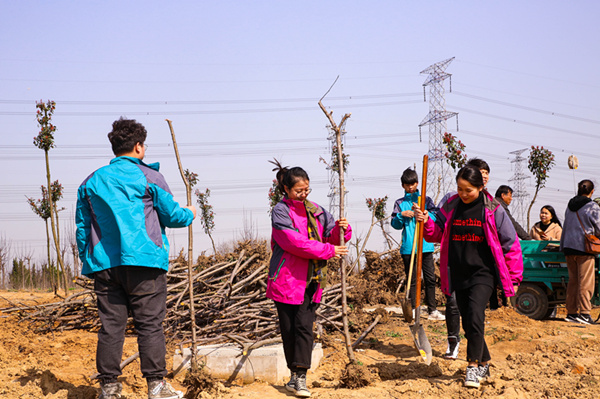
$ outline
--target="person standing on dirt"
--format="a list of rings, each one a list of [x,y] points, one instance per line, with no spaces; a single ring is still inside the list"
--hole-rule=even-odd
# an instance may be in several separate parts
[[[585,239],[585,234],[591,234],[600,238],[600,207],[591,198],[594,192],[594,185],[592,181],[587,179],[579,182],[577,195],[570,200],[566,209],[560,245],[560,250],[565,254],[568,270],[569,280],[567,286],[566,303],[567,315],[565,321],[586,324],[595,324],[590,314],[591,310],[591,299],[594,292],[595,278],[594,274],[596,255],[586,252]]]
[[[113,123],[112,130],[108,135],[115,157],[109,164],[97,170],[87,177],[78,189],[76,217],[78,250],[82,263],[82,274],[93,278],[101,326],[98,336],[96,361],[101,388],[100,399],[121,398],[122,384],[116,380],[122,374],[120,366],[128,315],[131,311],[137,332],[141,371],[148,384],[148,399],[169,399],[182,398],[184,393],[174,390],[164,379],[166,373],[166,343],[162,325],[166,312],[166,273],[168,269],[169,245],[164,227],[176,228],[190,225],[196,216],[196,209],[192,206],[182,208],[176,202],[163,176],[158,172],[159,163],[147,164],[143,162],[146,150],[146,130],[142,124],[122,117]]]
[[[408,168],[402,173],[401,180],[402,187],[405,191],[405,196],[395,201],[392,214],[391,225],[395,230],[402,230],[402,242],[400,248],[400,252],[403,262],[406,276],[409,276],[410,263],[413,246],[413,241],[416,229],[416,224],[412,208],[414,204],[419,202],[420,195],[418,189],[418,174],[413,170]],[[445,320],[445,316],[438,311],[435,296],[436,280],[434,260],[433,256],[434,248],[434,244],[423,241],[422,270],[425,288],[425,301],[427,306],[428,316],[429,320]],[[421,278],[413,272],[410,284],[410,296],[413,309],[421,304],[415,304],[416,278]],[[425,210],[435,210],[434,202],[430,197],[426,196],[425,201]],[[434,214],[430,212],[430,217],[435,218]]]
[[[457,359],[460,345],[460,315],[459,308],[456,302],[455,294],[453,293],[450,295],[446,295],[446,310],[445,314],[447,331],[447,348],[443,358],[453,360]],[[479,169],[482,176],[483,184],[483,188],[486,189],[489,180],[490,168],[487,162],[478,158],[472,158],[468,160],[467,164],[475,167]],[[457,191],[451,191],[444,196],[438,205],[438,209],[442,208],[449,198],[457,195]],[[493,292],[491,300],[495,301],[496,309],[498,301],[496,292]]]
[[[285,388],[299,397],[311,397],[306,384],[306,374],[311,365],[313,342],[313,325],[327,277],[327,259],[348,254],[347,246],[340,246],[340,228],[344,230],[344,238],[347,242],[351,237],[351,228],[346,219],[341,217],[337,222],[333,216],[317,204],[306,199],[311,191],[308,174],[300,167],[287,168],[276,162],[278,188],[284,197],[272,210],[272,232],[271,243],[272,253],[269,269],[266,296],[274,301],[277,308],[285,358],[291,373],[291,377]]]
[[[522,281],[523,265],[521,247],[515,230],[505,211],[484,189],[484,181],[480,170],[471,164],[460,169],[456,177],[458,194],[450,198],[438,212],[438,217],[435,222],[427,212],[423,213],[418,207],[414,207],[416,221],[424,221],[424,236],[427,241],[441,243],[440,252],[440,270],[442,291],[447,295],[455,294],[467,340],[467,366],[465,380],[465,387],[480,387],[480,382],[489,377],[489,362],[491,358],[485,339],[485,311],[490,297],[496,286],[500,284],[506,296],[514,296],[517,285]]]

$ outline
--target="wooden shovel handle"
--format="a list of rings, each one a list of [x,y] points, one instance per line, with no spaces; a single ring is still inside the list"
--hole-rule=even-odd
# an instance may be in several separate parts
[[[423,245],[423,234],[424,226],[423,222],[418,222],[416,227],[417,231],[417,243],[416,286],[416,291],[415,306],[420,308],[421,294],[421,284]],[[428,161],[428,155],[424,155],[423,160],[423,164],[422,179],[419,205],[422,212],[425,212],[427,175]]]

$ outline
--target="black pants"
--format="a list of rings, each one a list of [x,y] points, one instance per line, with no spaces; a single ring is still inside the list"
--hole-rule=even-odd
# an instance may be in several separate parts
[[[277,308],[284,351],[288,368],[293,371],[299,368],[306,369],[310,369],[312,356],[313,342],[313,325],[317,308],[320,304],[312,302],[312,298],[318,287],[317,283],[313,282],[306,287],[303,304],[297,305],[292,305],[279,302],[275,302]]]
[[[99,315],[102,325],[98,335],[97,356],[96,361],[97,369],[100,374],[99,379],[107,382],[115,381],[118,376],[122,374],[120,366],[122,356],[128,313],[131,312],[138,335],[137,339],[141,365],[141,371],[144,378],[157,379],[164,377],[167,373],[166,368],[166,344],[162,325],[166,311],[166,271],[155,268],[131,266],[120,266],[95,273],[94,289],[97,297]]]
[[[489,361],[491,358],[486,344],[484,335],[485,331],[485,311],[491,295],[494,289],[491,285],[478,284],[465,289],[455,291],[457,304],[462,318],[463,326],[467,340],[467,361],[480,363]]]
[[[456,300],[455,292],[450,296],[446,295],[446,310],[445,317],[447,329],[447,333],[448,337],[456,337],[460,342],[460,312]]]
[[[433,255],[433,253],[423,253],[422,262],[422,271],[425,289],[425,301],[429,313],[436,309],[435,288],[436,284],[435,269]],[[416,288],[416,254],[413,267],[413,271],[411,279],[410,296],[412,307],[415,308],[416,294],[415,296]],[[409,273],[411,255],[401,254],[404,265],[407,278]]]

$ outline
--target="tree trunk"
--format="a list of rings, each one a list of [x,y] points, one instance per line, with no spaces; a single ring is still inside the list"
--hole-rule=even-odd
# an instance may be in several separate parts
[[[533,205],[536,199],[540,189],[539,190],[539,186],[536,186],[536,188],[534,196],[528,208],[527,215],[527,232],[531,231],[530,230],[530,213]]]
[[[208,232],[208,235],[211,241],[212,246],[215,256],[217,253],[215,243],[210,232]]]
[[[192,333],[191,366],[192,373],[193,372],[197,371],[197,361],[196,356],[197,348],[196,323],[194,305],[193,278],[193,234],[192,223],[188,227],[188,280],[189,302],[189,310]],[[190,184],[185,175],[180,158],[175,135],[171,120],[166,119],[170,129],[174,149],[178,166],[181,176],[186,188],[187,200],[187,206],[192,206],[192,189]]]
[[[52,233],[53,238],[56,251],[57,258],[57,262],[63,274],[63,282],[64,286],[65,296],[68,296],[68,289],[65,270],[64,271],[64,266],[60,251],[60,246],[55,219],[54,205],[53,203],[52,196],[51,179],[49,163],[49,157],[48,150],[45,150],[46,171],[47,175],[48,193],[48,202],[50,210],[50,214]]]
[[[336,125],[330,113],[329,114],[319,100],[319,106],[329,119],[332,128],[335,133],[336,144],[337,148],[339,186],[339,191],[340,200],[339,205],[340,211],[339,218],[344,217],[345,210],[344,207],[345,192],[344,169],[341,135],[341,129],[345,122],[351,115],[346,113],[342,118],[340,125]],[[347,261],[347,256],[340,256],[340,267],[342,314],[343,328],[346,347],[349,359],[352,363],[356,363],[356,361],[352,346],[352,343],[349,331],[348,318],[347,293],[347,286],[346,279],[347,269],[346,265]],[[340,228],[340,245],[345,245],[344,230]]]
[[[47,269],[49,273],[50,286],[54,289],[55,293],[56,291],[56,287],[54,286],[53,275],[51,267],[51,254],[50,239],[50,235],[48,227],[48,220],[44,219],[46,227],[47,247],[47,252],[48,258]]]

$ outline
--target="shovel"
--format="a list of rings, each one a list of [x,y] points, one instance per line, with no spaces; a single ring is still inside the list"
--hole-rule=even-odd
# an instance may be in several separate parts
[[[410,292],[410,288],[412,280],[412,275],[415,255],[417,242],[417,229],[415,224],[415,229],[412,248],[409,269],[408,277],[405,290],[404,297],[401,301],[401,305],[403,312],[403,317],[407,323],[411,323],[413,320],[412,308],[411,303],[409,298]]]
[[[430,365],[432,360],[432,349],[426,335],[420,319],[421,280],[422,268],[423,225],[423,222],[417,222],[417,234],[414,236],[418,236],[417,247],[416,289],[415,323],[409,327],[412,334],[416,349],[418,350],[422,358],[427,365]],[[421,211],[425,211],[425,207],[427,172],[428,156],[424,154],[423,161],[423,167],[422,178],[420,207]]]

